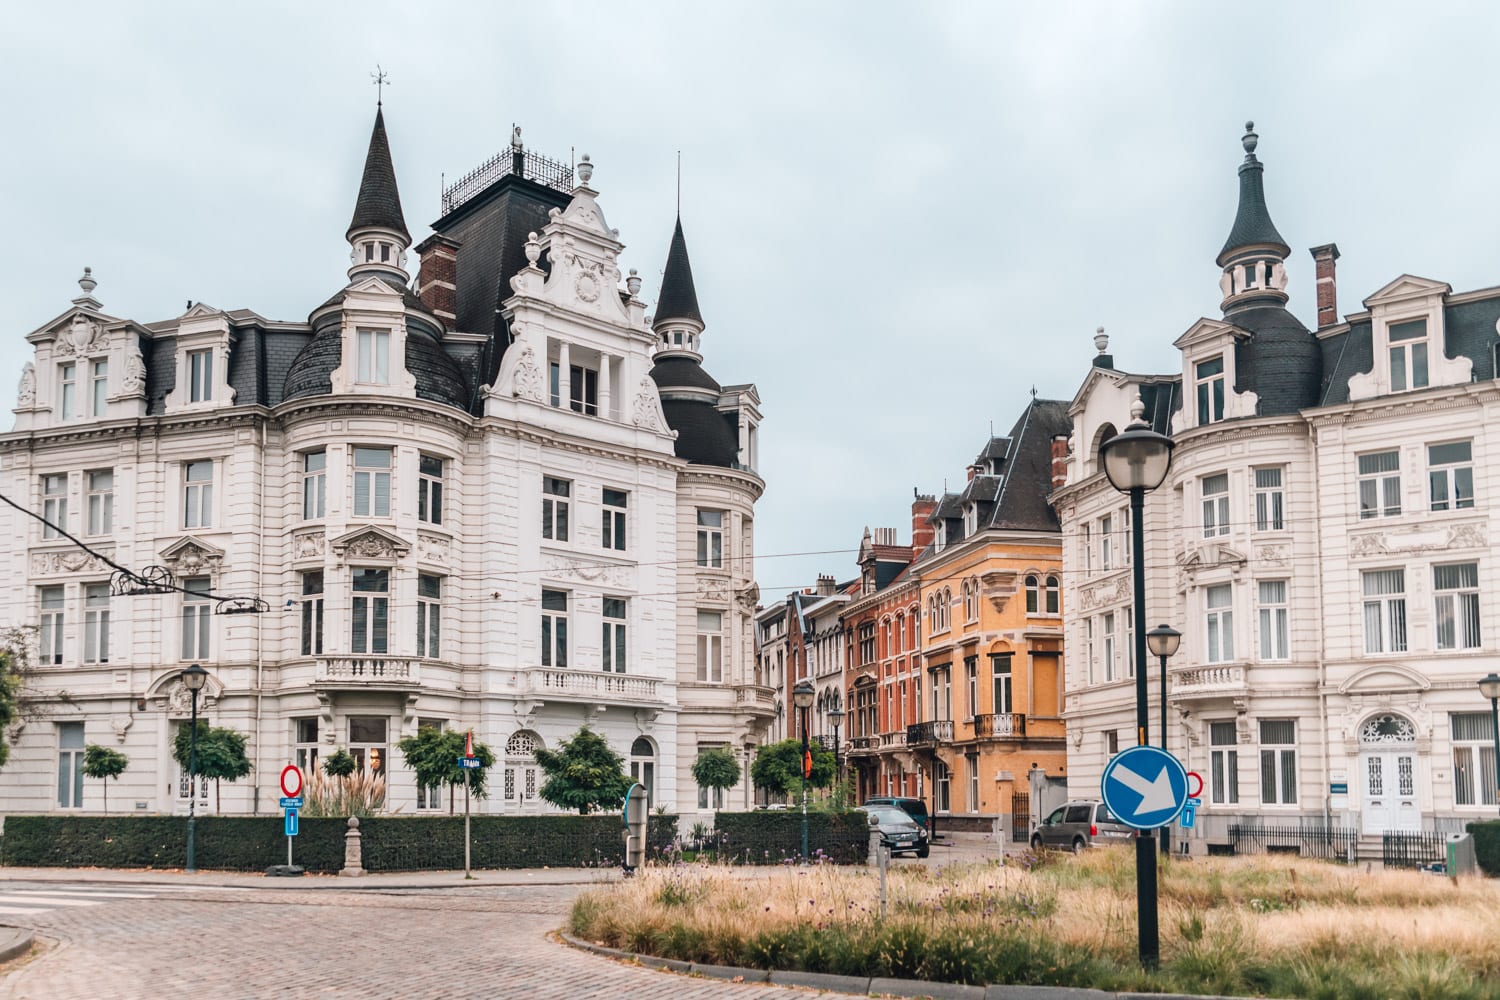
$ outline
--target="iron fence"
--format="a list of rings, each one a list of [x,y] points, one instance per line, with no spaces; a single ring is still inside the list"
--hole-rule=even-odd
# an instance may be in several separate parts
[[[1435,831],[1419,831],[1415,832],[1386,832],[1382,834],[1382,861],[1385,868],[1397,868],[1416,869],[1446,861],[1445,834]]]
[[[1301,856],[1341,862],[1349,861],[1358,838],[1358,832],[1355,828],[1320,826],[1273,826],[1261,824],[1230,824],[1229,835],[1235,854],[1295,853]]]
[[[1027,842],[1030,832],[1030,812],[1029,793],[1017,791],[1012,793],[1011,810],[1011,838],[1013,842]]]

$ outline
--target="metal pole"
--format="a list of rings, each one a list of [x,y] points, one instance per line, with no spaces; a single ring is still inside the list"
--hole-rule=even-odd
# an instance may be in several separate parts
[[[464,767],[465,779],[465,852],[465,879],[471,879],[471,845],[470,822],[470,778],[471,768]]]
[[[842,774],[840,758],[839,738],[840,730],[838,723],[834,723],[835,784],[836,808],[842,808],[843,804],[844,790],[842,784]]]
[[[805,763],[808,759],[809,749],[808,718],[807,717],[808,709],[799,709],[799,720],[802,731],[802,747],[804,751],[803,759],[804,763],[801,796],[801,856],[804,861],[809,857],[809,843],[807,811],[807,784],[809,777]]]
[[[1137,487],[1130,490],[1133,556],[1134,620],[1138,737],[1138,745],[1149,745],[1148,683],[1146,673],[1145,559],[1143,522],[1144,488]],[[1136,842],[1136,854],[1138,905],[1138,942],[1139,958],[1144,968],[1155,969],[1159,963],[1159,949],[1157,865],[1155,838],[1151,831],[1141,831]]]
[[[196,770],[197,701],[198,690],[191,690],[190,752],[188,771],[190,798],[187,830],[186,859],[185,872],[196,873],[195,829],[195,812],[197,777]]]
[[[1495,773],[1500,776],[1500,706],[1500,699],[1491,698],[1493,731],[1495,738]],[[1497,785],[1500,785],[1500,780],[1497,780]],[[1499,787],[1496,792],[1500,792]]]
[[[1167,670],[1167,656],[1160,656],[1160,662],[1161,672],[1160,676],[1161,696],[1161,730],[1160,737],[1162,749],[1167,751],[1167,731],[1168,727],[1167,706],[1168,691]],[[1171,830],[1169,825],[1162,827],[1161,842],[1161,853],[1163,857],[1169,856],[1171,848]],[[1138,626],[1141,619],[1137,618]]]

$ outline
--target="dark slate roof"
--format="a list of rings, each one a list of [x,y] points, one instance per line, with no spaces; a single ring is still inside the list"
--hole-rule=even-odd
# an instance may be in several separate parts
[[[696,388],[719,392],[721,387],[702,367],[695,359],[679,355],[664,357],[656,363],[650,371],[650,375],[660,389],[681,388]]]
[[[161,337],[142,344],[144,361],[147,368],[147,415],[158,415],[165,412],[164,398],[175,387],[176,359],[176,337]]]
[[[1240,191],[1237,212],[1231,231],[1217,260],[1222,267],[1231,252],[1242,247],[1258,244],[1271,244],[1280,246],[1284,256],[1291,251],[1277,230],[1269,215],[1263,187],[1263,166],[1254,153],[1258,140],[1253,130],[1253,123],[1247,123],[1247,133],[1242,141],[1246,152],[1246,158],[1239,168]]]
[[[408,330],[405,351],[406,368],[415,378],[415,390],[417,398],[450,405],[465,411],[470,410],[471,392],[463,371],[458,362],[448,355],[438,343],[419,333]]]
[[[977,475],[969,481],[959,496],[960,503],[965,504],[969,503],[992,504],[996,499],[1000,491],[1002,483],[1002,477],[990,475]]]
[[[1236,391],[1254,391],[1258,396],[1257,416],[1273,416],[1289,414],[1317,405],[1322,385],[1322,352],[1316,339],[1295,316],[1281,306],[1257,306],[1236,311],[1232,317],[1234,325],[1252,334],[1236,343]]]
[[[356,204],[346,238],[361,228],[376,227],[394,230],[402,235],[409,245],[411,238],[405,224],[383,118],[383,110],[378,106]]]
[[[720,413],[715,405],[705,400],[663,398],[661,402],[668,425],[679,433],[674,445],[675,454],[691,463],[731,468],[738,464],[737,415]]]
[[[1500,295],[1493,297],[1444,307],[1444,355],[1449,358],[1468,357],[1473,365],[1471,377],[1476,381],[1495,379],[1498,374],[1492,349],[1495,342],[1496,323],[1500,320]],[[1348,380],[1354,375],[1371,373],[1374,366],[1373,331],[1369,319],[1351,325],[1348,330],[1321,340],[1323,379],[1319,405],[1334,405],[1349,402]]]
[[[962,519],[962,507],[959,494],[945,493],[938,501],[933,513],[928,520],[934,521]]]
[[[340,365],[342,350],[341,333],[338,324],[329,324],[324,326],[298,354],[289,367],[285,378],[282,395],[283,401],[317,395],[331,394],[331,372]]]
[[[993,528],[1045,531],[1060,531],[1060,523],[1049,499],[1052,489],[1051,443],[1054,437],[1072,433],[1067,401],[1033,398],[1009,435],[1011,446],[1005,461],[1003,482],[988,525]]]
[[[1009,448],[1010,439],[1003,437],[991,437],[984,447],[975,459],[975,464],[983,464],[989,461],[1004,458]]]
[[[699,308],[680,217],[676,222],[655,311],[655,325],[660,326],[664,320],[679,319],[693,320],[702,325],[703,321]]]
[[[1145,407],[1145,415],[1151,429],[1159,433],[1171,435],[1171,416],[1182,408],[1181,382],[1180,376],[1171,380],[1139,383],[1137,387]]]

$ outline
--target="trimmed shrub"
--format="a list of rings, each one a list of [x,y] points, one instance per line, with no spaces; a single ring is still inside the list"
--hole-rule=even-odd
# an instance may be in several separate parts
[[[1500,876],[1500,820],[1470,822],[1466,828],[1473,837],[1478,866],[1484,874],[1493,877]]]
[[[802,813],[777,810],[742,813],[718,812],[715,817],[715,833],[721,859],[748,864],[778,864],[801,856]],[[868,857],[869,827],[865,814],[852,812],[835,813],[811,812],[807,814],[809,854],[815,859],[820,857],[837,864],[863,864]]]

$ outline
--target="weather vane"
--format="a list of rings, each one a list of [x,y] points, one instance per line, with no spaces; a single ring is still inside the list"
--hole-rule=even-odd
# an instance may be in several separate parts
[[[376,72],[370,74],[372,78],[372,82],[377,86],[377,107],[382,106],[383,92],[383,87],[389,80],[388,74],[385,73],[378,63]]]

